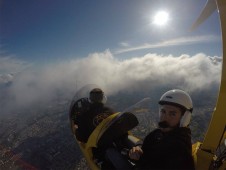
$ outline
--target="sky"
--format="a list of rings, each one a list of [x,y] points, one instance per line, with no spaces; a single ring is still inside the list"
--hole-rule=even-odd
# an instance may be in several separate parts
[[[51,96],[55,94],[55,90],[64,89],[66,93],[72,93],[75,87],[75,81],[81,84],[92,83],[97,83],[106,88],[109,94],[140,84],[150,84],[154,87],[160,84],[169,84],[192,91],[209,87],[214,84],[219,84],[221,71],[222,49],[221,32],[217,10],[201,25],[195,31],[190,31],[191,26],[198,17],[206,2],[205,0],[173,0],[169,1],[157,0],[100,0],[96,1],[78,0],[42,0],[38,1],[32,0],[27,1],[1,0],[0,5],[0,87],[12,83],[7,93],[11,98],[19,103],[24,104],[38,100],[47,94]],[[165,25],[154,24],[153,19],[157,11],[167,11],[169,18]]]
[[[189,33],[189,29],[200,13],[206,2],[202,0],[198,2],[194,0],[189,1],[183,0],[162,1],[144,0],[140,1],[134,0],[126,0],[122,1],[116,0],[104,0],[92,1],[70,0],[66,1],[58,0],[39,1],[31,0],[30,1],[24,0],[17,1],[11,0],[1,0],[1,15],[0,19],[1,25],[0,39],[1,41],[1,53],[12,55],[19,59],[31,62],[51,62],[65,59],[86,57],[89,53],[100,52],[109,49],[117,58],[126,58],[149,53],[172,54],[179,55],[184,53],[195,54],[201,52],[207,53],[210,55],[221,55],[220,32],[218,17],[216,12],[202,25],[195,31]],[[166,10],[169,14],[169,21],[166,26],[159,27],[152,24],[152,19],[155,13],[160,10]]]

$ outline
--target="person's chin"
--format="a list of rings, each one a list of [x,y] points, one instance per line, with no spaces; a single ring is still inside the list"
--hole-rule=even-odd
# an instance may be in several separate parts
[[[168,132],[172,130],[173,128],[168,127],[166,128],[161,128],[159,129],[163,132]]]
[[[159,127],[162,128],[166,128],[170,127],[167,121],[160,121],[158,124]]]

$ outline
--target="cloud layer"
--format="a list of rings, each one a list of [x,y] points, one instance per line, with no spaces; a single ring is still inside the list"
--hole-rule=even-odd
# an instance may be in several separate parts
[[[10,100],[15,104],[24,106],[34,103],[53,99],[59,95],[63,95],[66,97],[71,97],[75,94],[76,88],[91,83],[95,83],[102,87],[108,95],[110,95],[122,90],[132,91],[139,89],[152,89],[167,85],[171,87],[181,88],[190,92],[197,90],[210,88],[214,85],[218,85],[220,80],[221,72],[221,57],[212,56],[207,56],[201,53],[194,56],[190,56],[185,54],[178,57],[172,56],[165,56],[154,54],[147,54],[144,56],[123,60],[115,58],[109,50],[103,51],[105,52],[90,54],[88,57],[46,65],[41,68],[37,69],[28,68],[15,75],[8,78],[12,83],[7,91]],[[10,71],[10,66],[13,71],[13,65],[9,62],[9,67],[7,67],[7,61],[4,67],[1,64],[0,70],[6,69],[5,74]],[[26,66],[25,62],[21,62],[22,64],[14,69],[20,70]],[[5,84],[7,77],[3,81],[4,76],[0,75],[0,84]]]

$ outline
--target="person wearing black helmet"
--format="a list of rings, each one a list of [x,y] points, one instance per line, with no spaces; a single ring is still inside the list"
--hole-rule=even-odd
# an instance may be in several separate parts
[[[178,89],[174,89],[166,92],[161,97],[159,103],[159,127],[155,130],[148,134],[145,138],[142,146],[137,146],[132,148],[129,152],[129,157],[132,159],[137,161],[137,169],[157,169],[161,170],[165,169],[182,170],[191,170],[195,169],[192,155],[191,132],[188,126],[190,122],[193,106],[192,101],[190,97],[187,93],[183,91]]]
[[[88,101],[86,101],[86,106],[84,110],[76,117],[75,123],[77,127],[75,133],[77,140],[82,141],[80,142],[86,143],[89,137],[98,124],[104,119],[108,117],[110,115],[114,113],[114,111],[110,108],[105,106],[106,100],[107,100],[105,94],[104,96],[104,92],[99,88],[95,88],[90,91]]]

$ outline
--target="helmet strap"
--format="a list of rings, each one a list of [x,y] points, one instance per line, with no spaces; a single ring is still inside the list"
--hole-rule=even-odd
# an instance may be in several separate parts
[[[180,121],[180,127],[187,127],[189,125],[191,117],[191,113],[188,109],[187,112],[186,110]]]

